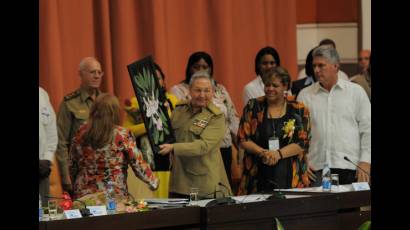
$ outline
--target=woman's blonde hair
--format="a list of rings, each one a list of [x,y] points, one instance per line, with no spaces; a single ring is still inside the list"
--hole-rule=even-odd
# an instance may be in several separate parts
[[[120,107],[118,99],[114,96],[106,94],[97,97],[90,111],[88,123],[88,129],[84,135],[84,145],[90,145],[94,149],[102,148],[107,144],[111,143],[113,135],[114,126],[119,124],[119,115]]]

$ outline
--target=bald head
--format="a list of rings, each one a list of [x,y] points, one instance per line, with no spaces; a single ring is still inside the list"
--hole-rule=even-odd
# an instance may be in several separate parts
[[[79,65],[79,74],[81,79],[81,83],[82,87],[84,87],[88,89],[97,89],[99,88],[101,83],[101,79],[104,74],[104,72],[102,72],[101,66],[98,60],[94,57],[86,57],[81,60],[81,61]]]
[[[96,63],[100,64],[98,60],[94,57],[86,57],[84,58],[80,61],[79,68],[80,71],[85,69],[85,68],[91,64]]]
[[[370,57],[371,51],[369,50],[361,50],[359,53],[359,60],[358,58],[360,68],[362,72],[366,72],[369,66],[370,61]]]

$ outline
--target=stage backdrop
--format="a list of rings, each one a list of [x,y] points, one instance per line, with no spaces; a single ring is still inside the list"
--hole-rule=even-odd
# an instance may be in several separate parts
[[[255,78],[254,67],[254,59],[258,50],[267,45],[275,47],[280,54],[282,66],[288,68],[294,80],[297,70],[296,47],[296,0],[110,0],[39,0],[39,83],[49,94],[56,112],[64,95],[74,90],[79,86],[78,65],[82,57],[95,56],[101,61],[105,74],[101,89],[119,97],[122,104],[124,99],[134,95],[126,66],[133,61],[151,54],[162,68],[166,76],[166,83],[168,88],[184,79],[186,63],[190,54],[201,50],[210,53],[214,61],[214,78],[226,86],[239,112],[243,112],[242,91],[245,84]]]

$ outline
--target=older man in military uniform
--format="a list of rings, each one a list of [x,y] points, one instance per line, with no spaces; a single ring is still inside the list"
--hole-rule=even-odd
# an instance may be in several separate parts
[[[228,195],[232,193],[229,184],[220,152],[220,145],[225,133],[226,126],[224,115],[212,102],[213,89],[209,74],[206,72],[197,72],[192,77],[190,81],[190,90],[191,100],[186,102],[182,102],[177,105],[173,113],[171,121],[176,137],[176,143],[160,145],[160,154],[168,154],[173,152],[173,158],[170,182],[170,197],[187,197],[190,192],[190,188],[199,188],[199,197],[208,197]],[[219,184],[224,185],[219,188]]]
[[[87,57],[82,59],[79,66],[79,74],[81,81],[81,85],[79,89],[65,96],[60,106],[57,118],[58,138],[58,143],[56,156],[60,171],[63,190],[70,192],[72,191],[72,183],[69,175],[68,154],[71,142],[79,127],[83,123],[89,118],[89,111],[96,97],[102,93],[99,89],[102,77],[104,74],[101,69],[100,63],[93,57]]]

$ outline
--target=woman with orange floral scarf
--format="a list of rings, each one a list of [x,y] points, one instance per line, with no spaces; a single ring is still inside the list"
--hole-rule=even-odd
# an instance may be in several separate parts
[[[262,76],[264,86],[265,96],[249,100],[244,109],[240,123],[238,133],[239,144],[245,149],[244,170],[238,192],[239,195],[261,192],[272,192],[274,188],[286,188],[305,187],[310,185],[306,156],[309,144],[310,136],[310,124],[309,113],[306,107],[301,103],[294,101],[288,101],[285,97],[285,93],[290,87],[290,77],[286,69],[280,67],[276,67]]]

